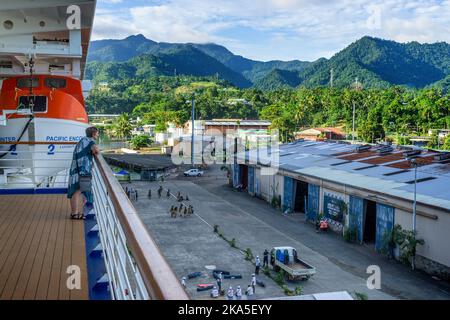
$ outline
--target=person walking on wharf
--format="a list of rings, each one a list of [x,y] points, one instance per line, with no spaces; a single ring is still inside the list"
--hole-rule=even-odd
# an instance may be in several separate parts
[[[261,266],[261,262],[259,256],[257,256],[255,260],[255,274],[257,274],[258,276],[259,272]]]
[[[163,192],[163,188],[161,185],[158,189],[158,197],[161,198],[162,190]]]
[[[219,275],[216,281],[217,281],[218,289],[219,287],[219,292],[223,291],[222,290],[222,273],[219,273]]]
[[[211,297],[213,298],[217,298],[219,296],[219,292],[216,286],[214,286],[211,292]]]
[[[236,292],[235,293],[237,300],[241,300],[242,298],[242,291],[240,286],[237,286]]]
[[[234,294],[232,287],[233,286],[230,286],[227,292],[227,300],[233,300]]]
[[[251,284],[252,290],[253,288],[253,293],[256,293],[256,278],[255,274],[252,274]]]
[[[267,249],[266,248],[263,254],[263,267],[269,266],[268,265],[268,263],[269,253]]]
[[[246,292],[247,297],[248,296],[252,296],[254,293],[253,289],[251,285],[248,285]]]

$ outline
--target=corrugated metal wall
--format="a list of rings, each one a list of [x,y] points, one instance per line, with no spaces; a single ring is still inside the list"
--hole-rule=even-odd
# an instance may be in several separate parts
[[[293,211],[294,207],[294,179],[286,176],[284,178],[283,205],[282,208],[283,212],[289,211],[289,212]]]
[[[320,193],[320,186],[311,184],[308,184],[308,192],[307,211],[307,215],[308,219],[314,221],[316,220],[319,213]]]
[[[272,178],[273,177],[265,174],[261,174],[260,178],[261,182],[261,187],[260,185],[261,193],[261,197],[267,201],[270,201],[270,181]]]
[[[381,251],[386,248],[386,237],[391,230],[393,229],[394,225],[394,219],[395,211],[394,207],[377,203],[376,206],[376,241],[375,246],[377,251]]]
[[[255,168],[255,196],[260,197],[261,197],[261,169],[259,168]]]
[[[364,211],[364,199],[354,196],[350,196],[349,201],[349,211],[348,209],[349,217],[349,227],[351,228],[355,228],[357,231],[357,241],[361,243],[363,239],[363,231],[364,223],[363,225]]]
[[[255,168],[253,167],[248,167],[248,190],[249,194],[254,195],[255,191]]]

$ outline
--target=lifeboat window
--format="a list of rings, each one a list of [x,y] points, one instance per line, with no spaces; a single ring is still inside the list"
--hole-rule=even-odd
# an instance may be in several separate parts
[[[45,96],[22,96],[19,98],[19,102],[18,109],[32,109],[33,112],[47,112],[47,97]]]
[[[49,88],[65,88],[66,86],[66,79],[62,78],[45,78],[45,86]]]
[[[18,78],[17,81],[17,87],[23,89],[30,88],[30,84],[32,84],[32,87],[35,88],[39,86],[39,78]]]

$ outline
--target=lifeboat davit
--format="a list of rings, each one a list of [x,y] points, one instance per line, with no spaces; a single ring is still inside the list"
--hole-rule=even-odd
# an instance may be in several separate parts
[[[0,143],[0,168],[4,172],[0,172],[0,187],[26,188],[32,187],[56,187],[55,182],[61,183],[60,187],[66,186],[60,177],[67,176],[67,170],[70,166],[74,145],[78,141],[85,135],[85,130],[88,126],[88,117],[86,113],[81,81],[70,77],[47,75],[27,76],[16,76],[3,80],[0,95]]]

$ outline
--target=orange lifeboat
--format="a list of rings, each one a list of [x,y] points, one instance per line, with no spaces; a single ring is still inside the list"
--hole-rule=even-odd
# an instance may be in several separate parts
[[[88,123],[81,83],[79,80],[70,77],[47,75],[34,75],[32,76],[16,76],[3,80],[0,95],[0,119],[4,121],[0,125],[0,168],[5,168],[13,176],[19,174],[30,179],[32,185],[39,185],[45,179],[69,167],[75,143],[84,136]]]

